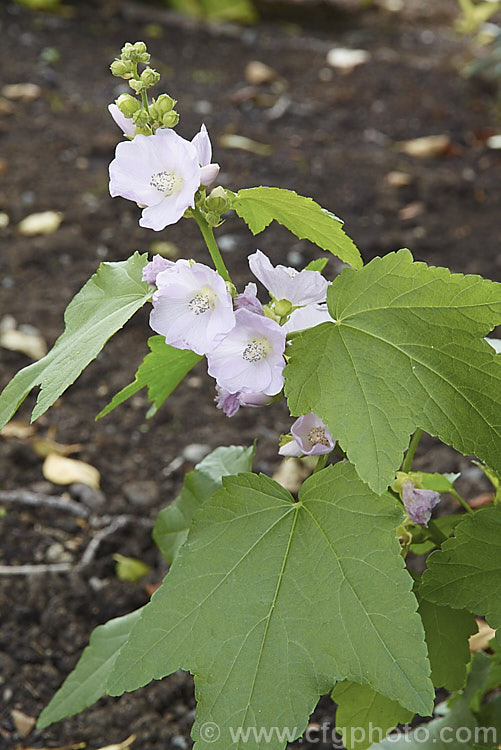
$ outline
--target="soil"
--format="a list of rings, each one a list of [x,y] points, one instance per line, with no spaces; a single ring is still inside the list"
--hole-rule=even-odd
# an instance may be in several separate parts
[[[180,133],[190,139],[204,120],[213,139],[215,157],[222,167],[220,182],[231,189],[263,184],[290,188],[315,199],[341,217],[366,260],[407,245],[419,260],[497,279],[501,276],[499,211],[501,151],[489,149],[485,138],[501,129],[496,86],[483,79],[467,79],[459,73],[472,54],[471,43],[453,32],[454,0],[407,3],[399,14],[375,6],[364,12],[353,12],[352,5],[261,5],[264,17],[256,27],[206,26],[156,7],[117,2],[75,5],[69,17],[30,12],[9,2],[1,7],[2,85],[29,81],[42,87],[40,96],[28,101],[0,99],[0,209],[11,217],[9,226],[1,230],[0,281],[1,317],[9,315],[28,332],[36,327],[51,345],[61,331],[64,308],[100,262],[124,259],[136,250],[147,251],[159,239],[176,244],[179,255],[207,260],[197,228],[184,221],[158,235],[138,227],[139,210],[133,203],[108,197],[107,168],[120,135],[105,109],[125,88],[107,72],[124,41],[145,38],[166,90],[179,100]],[[276,439],[291,424],[285,406],[241,411],[230,421],[213,406],[213,388],[200,364],[152,420],[146,420],[147,402],[142,392],[95,425],[93,417],[130,380],[147,349],[148,311],[143,310],[116,336],[70,390],[37,423],[38,438],[55,432],[58,443],[81,445],[76,457],[97,467],[101,475],[101,493],[78,486],[63,488],[43,480],[42,460],[27,437],[0,437],[0,475],[3,490],[34,490],[39,496],[70,494],[101,517],[127,514],[126,525],[104,538],[89,566],[69,573],[0,576],[0,747],[56,747],[84,743],[92,750],[136,735],[135,747],[146,750],[188,747],[195,706],[190,676],[180,673],[119,700],[105,699],[78,716],[23,737],[15,726],[13,709],[35,718],[76,662],[94,626],[146,603],[150,588],[116,579],[113,553],[139,558],[152,566],[145,583],[159,582],[167,569],[151,543],[150,530],[157,512],[177,495],[184,474],[209,450],[219,445],[258,443],[255,469],[271,474],[278,466]],[[45,507],[6,503],[1,526],[3,566],[77,561],[96,531],[84,519]],[[302,266],[322,252],[274,225],[255,240],[235,217],[217,230],[227,264],[239,286],[250,280],[245,257],[258,246],[277,262]],[[428,438],[417,453],[417,466],[430,470],[463,471],[461,490],[469,497],[489,489],[469,460]],[[15,228],[26,215],[45,210],[63,211],[64,221],[54,234],[24,237]],[[451,143],[442,154],[420,159],[403,154],[397,142],[434,134],[448,134]],[[327,65],[326,54],[334,45],[367,49],[371,61],[344,75]],[[0,387],[31,360],[22,354],[0,348]],[[235,133],[271,147],[269,156],[220,146],[221,136]],[[276,80],[253,86],[245,79],[245,66],[256,59],[276,70]],[[324,698],[311,721],[331,721],[335,706]],[[394,187],[387,176],[394,171],[407,174],[407,185]],[[34,398],[30,395],[16,418],[27,424]],[[341,268],[334,258],[326,268],[332,278]]]

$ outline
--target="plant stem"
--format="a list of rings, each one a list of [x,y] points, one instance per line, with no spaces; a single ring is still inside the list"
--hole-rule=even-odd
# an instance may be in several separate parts
[[[148,99],[147,94],[145,89],[141,93],[142,103],[143,107],[149,115],[149,110]]]
[[[455,489],[451,489],[450,488],[449,493],[453,495],[468,513],[474,515],[474,511],[469,505],[466,500],[459,495]]]
[[[402,464],[401,471],[403,472],[407,472],[411,470],[413,460],[419,443],[424,431],[418,428],[414,434],[411,440],[409,447]]]
[[[448,538],[440,529],[436,524],[434,520],[430,520],[428,524],[428,528],[429,538],[439,546],[441,546],[443,542],[447,540]]]
[[[212,259],[216,270],[224,280],[231,283],[231,280],[227,269],[222,258],[213,233],[212,229],[208,224],[200,211],[196,208],[192,209],[192,213],[198,225],[203,236]]]
[[[316,473],[321,470],[325,467],[330,454],[331,453],[327,453],[319,456],[315,467],[313,473]]]

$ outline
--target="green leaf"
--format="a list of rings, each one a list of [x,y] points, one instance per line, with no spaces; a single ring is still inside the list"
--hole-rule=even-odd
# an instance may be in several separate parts
[[[116,696],[183,668],[194,673],[198,707],[197,720],[192,734],[202,748],[209,745],[203,741],[203,722],[215,722],[220,728],[220,738],[211,744],[214,749],[240,746],[232,731],[251,727],[283,729],[289,739],[301,734],[320,695],[330,691],[334,682],[345,679],[366,684],[414,712],[426,714],[432,711],[434,693],[430,679],[423,629],[395,531],[404,516],[391,495],[376,496],[357,477],[352,465],[340,462],[313,475],[302,485],[298,502],[276,482],[262,475],[246,474],[223,478],[223,486],[197,512],[187,539],[159,590],[154,595],[118,659],[107,689]],[[268,750],[285,747],[285,739],[271,735]],[[253,750],[263,744],[250,736],[244,746]]]
[[[106,623],[95,628],[91,634],[89,644],[83,652],[76,666],[39,716],[37,723],[37,728],[42,729],[68,716],[72,716],[90,706],[105,694],[107,681],[113,667],[118,652],[127,639],[132,628],[139,619],[142,612],[141,608],[124,616],[110,620]]]
[[[465,516],[463,521],[456,526],[454,537],[444,542],[441,549],[431,554],[427,561],[428,567],[423,576],[420,592],[422,596],[433,602],[459,609],[466,609],[474,614],[483,615],[493,628],[499,628],[501,624],[501,506],[491,506],[478,510],[472,515]]]
[[[180,495],[168,506],[158,514],[153,531],[153,539],[167,562],[172,563],[179,549],[186,539],[195,513],[202,504],[207,501],[216,490],[220,488],[223,476],[251,471],[255,452],[255,447],[246,448],[241,446],[222,446],[214,450],[199,463],[192,472],[186,474]]]
[[[148,345],[151,351],[146,356],[136,372],[135,380],[116,394],[111,402],[96,416],[96,420],[106,415],[144,387],[148,386],[148,399],[155,404],[156,410],[160,407],[194,366],[203,357],[189,350],[181,350],[165,344],[165,337],[159,335],[148,338]]]
[[[454,488],[454,482],[458,479],[460,475],[459,473],[447,474],[436,473],[416,472],[418,473],[412,472],[411,475],[415,475],[419,477],[420,481],[419,487],[425,489],[433,490],[440,493],[444,493],[451,492]]]
[[[304,270],[310,270],[317,271],[320,273],[323,271],[329,260],[329,258],[319,258],[321,259],[316,259],[307,264]]]
[[[293,336],[285,373],[285,389],[291,413],[296,416],[312,411],[324,421],[356,467],[359,474],[376,492],[381,492],[393,481],[411,434],[419,427],[465,454],[475,453],[496,468],[501,466],[501,358],[482,338],[501,318],[501,285],[473,276],[453,275],[446,269],[413,262],[409,251],[402,250],[374,260],[358,272],[346,268],[328,289],[328,307],[335,322],[327,322]]]
[[[135,254],[126,261],[101,264],[98,270],[71,301],[65,312],[65,330],[57,340],[54,346],[44,358],[20,370],[6,387],[0,396],[0,429],[8,421],[34,387],[40,384],[41,388],[32,416],[32,422],[43,414],[76,379],[82,371],[99,353],[108,339],[121,328],[132,315],[152,296],[149,285],[142,281],[142,270],[147,261],[147,255]]]
[[[310,198],[297,195],[294,191],[262,186],[253,188],[240,190],[232,201],[232,207],[247,224],[254,235],[260,233],[274,220],[288,229],[300,239],[307,239],[324,250],[328,250],[345,262],[356,268],[361,268],[363,264],[360,254],[353,241],[343,231],[341,221],[331,213],[322,208]]]
[[[423,623],[431,668],[431,678],[435,687],[443,687],[451,691],[457,691],[465,685],[467,666],[471,660],[468,638],[478,630],[474,617],[468,612],[453,609],[432,603],[420,597],[418,592],[419,610]]]
[[[348,750],[365,750],[371,745],[370,732],[372,727],[381,728],[382,738],[393,729],[397,724],[410,722],[414,714],[403,708],[396,702],[376,692],[368,686],[345,681],[337,684],[334,688],[331,695],[338,706],[336,713],[336,729],[343,739],[343,743]]]
[[[438,546],[436,541],[430,538],[428,529],[418,525],[413,527],[411,531],[413,540],[409,549],[415,554],[423,555],[433,550]],[[434,526],[447,537],[451,536],[457,524],[461,522],[464,518],[464,513],[451,514],[434,519]]]
[[[476,735],[477,721],[469,706],[472,697],[485,683],[489,670],[489,658],[480,653],[475,655],[464,691],[460,694],[454,695],[448,704],[443,703],[437,706],[436,713],[440,715],[431,721],[417,728],[411,733],[402,733],[397,737],[388,738],[371,746],[371,750],[391,750],[395,748],[404,750],[459,750],[473,750]]]
[[[138,583],[150,570],[150,566],[137,558],[128,557],[118,553],[116,553],[112,556],[116,563],[115,569],[115,573],[118,579],[124,581],[128,581],[132,583]]]

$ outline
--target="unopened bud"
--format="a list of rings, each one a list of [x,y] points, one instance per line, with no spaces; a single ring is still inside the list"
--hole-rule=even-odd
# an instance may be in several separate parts
[[[158,82],[160,78],[160,74],[152,68],[147,67],[141,74],[140,78],[144,85],[144,86],[148,88],[154,86]]]
[[[144,84],[141,80],[140,80],[133,79],[129,80],[129,85],[136,93],[140,93],[141,92],[145,89],[145,85]]]
[[[151,135],[152,133],[151,128],[147,125],[136,125],[135,130],[135,135],[141,134],[146,135]]]
[[[159,96],[155,101],[155,105],[160,116],[162,116],[169,112],[173,109],[177,102],[176,100],[172,98],[168,95],[164,93]]]
[[[127,42],[121,50],[121,57],[123,61],[127,60],[136,63],[140,62],[145,63],[149,62],[150,56],[146,50],[146,44],[140,41],[133,44]]]
[[[110,64],[110,69],[113,75],[117,77],[121,77],[125,79],[128,79],[132,77],[132,66],[129,62],[120,60],[115,60]]]
[[[165,128],[175,127],[179,121],[179,114],[173,110],[163,115],[162,120],[162,126]]]
[[[275,313],[282,318],[284,316],[288,315],[292,310],[292,305],[290,301],[285,299],[281,299],[275,303],[274,308]]]
[[[206,204],[208,209],[222,214],[230,208],[230,201],[226,193],[226,191],[221,185],[212,190],[207,199]]]
[[[217,227],[221,222],[221,218],[219,213],[217,212],[209,211],[205,213],[205,217],[206,221],[210,227]]]
[[[135,112],[141,107],[140,102],[134,97],[128,94],[122,94],[117,98],[115,102],[119,109],[125,117],[131,118]]]
[[[132,118],[133,122],[137,125],[146,125],[149,120],[148,114],[145,109],[139,109],[133,113]]]

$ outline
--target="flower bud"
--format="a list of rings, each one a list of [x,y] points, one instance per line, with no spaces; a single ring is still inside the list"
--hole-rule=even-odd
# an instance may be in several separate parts
[[[207,199],[206,204],[208,209],[222,214],[230,208],[230,201],[225,190],[222,186],[218,186],[212,190]]]
[[[139,63],[137,62],[145,63],[149,62],[150,56],[146,50],[146,44],[143,42],[137,42],[133,44],[127,42],[121,50],[121,58],[125,61],[130,61],[133,63]]]
[[[141,134],[146,135],[151,135],[152,133],[151,129],[149,125],[136,125],[135,130],[135,135]]]
[[[125,79],[128,79],[132,77],[132,66],[129,62],[116,59],[110,64],[110,69],[113,75],[117,77],[121,77]]]
[[[217,212],[216,212],[209,211],[205,213],[205,219],[210,227],[217,227],[221,222],[221,218],[219,213]]]
[[[158,82],[160,78],[160,74],[152,68],[147,67],[141,74],[140,78],[146,88],[152,87]]]
[[[162,116],[173,110],[174,106],[176,105],[177,101],[168,95],[164,93],[159,96],[154,102],[158,112],[160,116]]]
[[[281,318],[288,315],[292,312],[293,307],[289,300],[283,299],[275,302],[274,309],[275,313]]]
[[[175,127],[179,121],[179,114],[173,110],[163,115],[162,120],[162,126],[165,128]]]
[[[132,116],[133,122],[137,125],[144,125],[148,124],[149,118],[148,114],[145,109],[139,109],[134,112]]]
[[[141,107],[140,102],[134,97],[128,94],[122,94],[117,98],[115,102],[119,109],[125,117],[131,118],[135,112]]]
[[[145,85],[144,84],[141,80],[140,80],[133,79],[129,80],[129,85],[136,93],[140,93],[141,92],[145,89]]]

